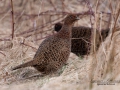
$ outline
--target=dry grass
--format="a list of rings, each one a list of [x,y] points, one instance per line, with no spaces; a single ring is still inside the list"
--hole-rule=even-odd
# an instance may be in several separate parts
[[[90,2],[87,0],[49,0],[13,0],[14,18],[13,22],[11,11],[11,4],[10,0],[0,0],[0,10],[1,8],[0,15],[0,86],[1,90],[22,90],[30,89],[33,90],[71,90],[86,90],[90,89],[95,90],[101,90],[106,89],[113,90],[118,90],[120,81],[120,71],[119,67],[120,63],[120,54],[119,56],[120,50],[119,44],[120,38],[120,4],[119,0],[90,0]],[[76,24],[76,26],[86,26],[91,27],[95,30],[93,32],[92,45],[94,45],[91,50],[91,55],[85,57],[85,58],[81,59],[76,56],[71,54],[68,61],[68,65],[63,68],[63,73],[58,76],[55,75],[51,76],[50,75],[43,77],[33,77],[31,76],[40,73],[34,69],[30,67],[22,69],[15,71],[10,71],[11,67],[15,66],[21,63],[26,62],[32,59],[39,45],[44,38],[49,35],[54,34],[53,27],[55,23],[63,20],[64,16],[69,13],[75,13],[84,14],[80,16],[82,18]],[[101,45],[98,51],[95,50],[96,38],[96,27],[100,30],[109,27],[111,30],[110,35],[106,39]],[[99,86],[95,83],[90,83],[90,80],[94,81],[101,80],[107,82],[107,80],[111,80],[115,82],[115,85],[103,85]],[[14,21],[15,22],[14,29],[13,26]]]

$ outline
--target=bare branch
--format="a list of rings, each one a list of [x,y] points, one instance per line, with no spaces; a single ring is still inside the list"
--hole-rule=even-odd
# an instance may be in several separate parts
[[[11,0],[11,4],[12,12],[11,10],[12,16],[12,40],[14,37],[14,23],[15,25],[14,20],[14,10],[13,5],[13,1]]]

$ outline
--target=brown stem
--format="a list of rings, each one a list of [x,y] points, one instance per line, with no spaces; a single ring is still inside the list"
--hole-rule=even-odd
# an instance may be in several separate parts
[[[14,10],[13,5],[13,1],[11,0],[11,4],[12,12],[11,10],[12,16],[12,40],[14,37],[14,23],[15,25],[14,20]]]

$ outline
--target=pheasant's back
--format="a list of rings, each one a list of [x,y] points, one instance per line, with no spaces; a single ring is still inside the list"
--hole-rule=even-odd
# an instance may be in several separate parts
[[[36,69],[42,72],[47,73],[55,71],[62,67],[66,62],[69,56],[70,52],[70,44],[71,46],[70,42],[71,43],[70,39],[65,39],[54,36],[51,36],[49,37],[45,40],[43,41],[36,53],[34,57],[34,59],[37,64],[33,66],[36,68]]]
[[[90,39],[91,37],[91,32],[92,34],[91,29],[92,28],[81,26],[79,27],[73,27],[72,30],[72,38],[79,38]]]
[[[79,56],[80,55],[85,55],[89,54],[90,48],[90,44],[91,46],[90,42],[91,38],[90,40],[91,36],[91,28],[86,27],[82,26],[78,27],[73,27],[72,30],[72,40],[71,51],[75,53],[75,54]]]
[[[92,44],[91,43],[91,38],[93,29],[89,27],[80,26],[78,27],[72,27],[72,32],[71,47],[71,52],[72,52],[77,55],[79,56],[80,55],[86,55],[90,53],[90,49]],[[100,31],[101,30],[96,30],[96,49],[97,51],[102,41],[104,41],[107,36],[108,36],[110,29],[109,28],[107,29],[103,29]],[[63,24],[62,23],[58,23],[56,24],[55,25],[54,30],[58,32],[58,30],[59,32]]]

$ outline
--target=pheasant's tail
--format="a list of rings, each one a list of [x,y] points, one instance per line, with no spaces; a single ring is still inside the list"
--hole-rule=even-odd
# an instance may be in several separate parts
[[[31,66],[33,65],[33,61],[28,61],[30,62],[27,62],[23,64],[17,66],[13,68],[12,69],[12,70],[16,70],[17,69],[26,67]]]

